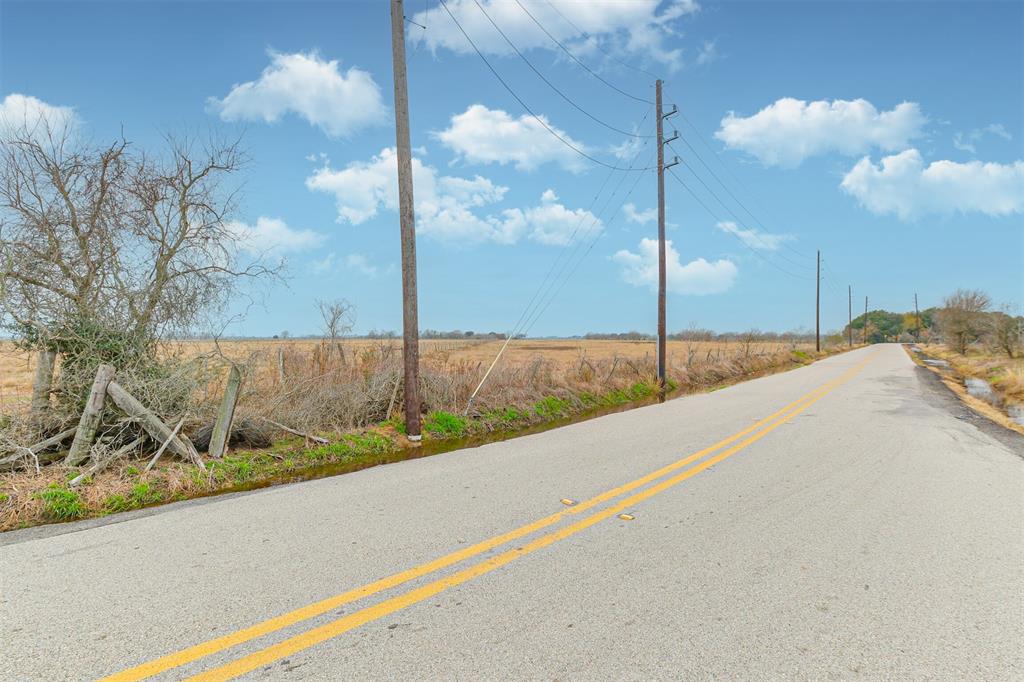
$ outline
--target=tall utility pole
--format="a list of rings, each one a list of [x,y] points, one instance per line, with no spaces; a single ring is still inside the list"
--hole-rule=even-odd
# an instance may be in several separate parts
[[[916,332],[917,340],[920,340],[921,322],[919,310],[918,305],[918,296],[916,291],[914,295],[915,306],[916,328]]]
[[[852,348],[852,285],[848,285],[848,346]]]
[[[868,297],[865,295],[864,316],[863,325],[862,341],[865,345],[867,341],[868,321]]]
[[[820,338],[820,295],[821,273],[821,260],[820,249],[817,252],[817,266],[816,289],[816,349],[819,353],[821,349]]]
[[[421,440],[420,408],[418,378],[418,318],[415,228],[412,169],[404,30],[404,11],[403,0],[391,0],[392,50],[393,59],[399,206],[400,221],[403,299],[403,345],[405,418],[406,434],[410,441],[417,442]]]
[[[661,392],[664,393],[666,382],[666,348],[667,344],[666,331],[666,237],[665,219],[664,176],[665,169],[677,164],[678,158],[668,165],[664,164],[664,145],[679,137],[677,132],[670,140],[665,140],[663,130],[663,120],[679,111],[675,106],[671,112],[663,113],[662,96],[662,82],[659,78],[656,82],[656,103],[657,165],[658,198],[659,279],[658,284],[658,324],[657,371],[658,382]]]

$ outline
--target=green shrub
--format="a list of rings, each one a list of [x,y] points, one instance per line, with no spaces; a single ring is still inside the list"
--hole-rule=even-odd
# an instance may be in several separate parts
[[[435,411],[428,414],[424,422],[423,427],[426,432],[438,438],[458,438],[464,436],[468,429],[468,424],[465,418],[443,411]]]
[[[37,494],[38,498],[44,501],[44,513],[52,519],[62,521],[80,518],[86,514],[87,509],[79,494],[73,491],[52,483],[48,488]]]

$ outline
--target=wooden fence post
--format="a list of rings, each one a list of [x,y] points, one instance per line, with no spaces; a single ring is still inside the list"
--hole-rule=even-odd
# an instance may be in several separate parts
[[[209,447],[209,456],[216,458],[222,457],[229,441],[232,423],[241,383],[241,373],[237,365],[232,364],[224,394],[211,435]]]
[[[86,404],[81,416],[74,440],[64,462],[67,466],[75,466],[88,458],[102,415],[107,389],[115,374],[115,370],[111,365],[101,364],[98,369]]]
[[[202,468],[202,461],[199,457],[198,453],[188,440],[175,434],[170,427],[115,381],[111,381],[106,389],[113,402],[123,411],[130,416],[138,420],[145,431],[157,442],[161,444],[170,441],[169,449],[180,457],[191,460]]]
[[[54,366],[56,355],[55,351],[43,349],[39,351],[31,401],[31,413],[37,418],[42,416],[49,410]]]
[[[280,346],[277,350],[277,366],[278,384],[283,386],[285,379],[285,364],[284,349]]]

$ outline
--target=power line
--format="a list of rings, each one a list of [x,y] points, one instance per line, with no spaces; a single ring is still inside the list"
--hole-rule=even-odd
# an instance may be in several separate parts
[[[718,163],[747,195],[751,197],[756,203],[757,199],[746,185],[732,170],[725,162],[717,151],[713,149],[699,129],[688,119],[684,113],[680,110],[680,115],[683,120],[696,134],[698,139],[705,149],[711,153]],[[792,246],[784,243],[785,248],[799,256],[811,260],[814,256],[804,253]],[[744,206],[744,210],[751,215],[754,219],[763,229],[767,229],[756,216],[755,216]],[[719,180],[720,184],[725,186],[723,182]],[[699,156],[693,149],[695,155]],[[704,159],[700,159],[702,163]],[[736,203],[740,203],[738,199]]]
[[[642,171],[651,169],[647,168],[636,169],[620,167],[607,163],[588,154],[567,140],[550,126],[542,117],[538,116],[506,82],[487,59],[476,45],[443,0],[439,0],[442,6],[467,40],[478,56],[502,85],[527,112],[553,136],[569,148],[581,156],[599,165],[613,170],[628,171]]]
[[[704,181],[693,169],[689,164],[683,164],[697,180],[739,224],[742,227],[747,228],[746,233],[756,240],[766,249],[771,249],[770,245],[766,243],[757,235],[756,231],[750,229],[729,207]],[[776,252],[781,258],[797,268],[807,267],[804,264],[798,263],[788,258],[783,254]],[[675,151],[671,144],[667,145]],[[719,222],[723,222],[720,218],[716,218]],[[740,235],[733,235],[738,238]],[[732,234],[729,230],[724,230]]]
[[[570,254],[562,264],[550,285],[547,293],[542,293],[536,309],[528,316],[525,322],[525,329],[520,332],[524,334],[528,332],[562,289],[567,278],[559,282],[580,250],[581,246],[585,242],[582,238],[569,253],[568,251],[569,243],[564,250]],[[597,214],[591,214],[592,219],[588,230],[596,226],[607,211],[611,202],[618,193],[626,177],[625,175],[621,175],[614,188]],[[634,165],[644,151],[642,147],[630,163]],[[584,214],[574,231],[573,237],[586,218]],[[634,183],[634,188],[644,174],[638,174]],[[578,264],[572,268],[568,277],[577,269]],[[598,231],[594,239],[599,238],[603,231]],[[548,301],[544,302],[546,297]]]
[[[636,138],[643,137],[641,136],[618,128],[596,117],[577,103],[551,82],[518,48],[487,12],[478,0],[473,0],[475,4],[521,60],[550,88],[564,100],[573,107],[598,124],[616,133]]]
[[[519,331],[521,325],[536,311],[531,309],[537,301],[539,296],[543,300],[544,292],[548,285],[550,279],[552,287],[564,269],[552,280],[552,275],[575,240],[588,216],[592,216],[591,212],[615,171],[609,171],[601,185],[576,223],[563,249],[559,251],[540,284],[512,329],[510,336],[515,336]],[[630,162],[630,166],[634,165],[640,157],[646,145],[646,141]],[[626,176],[622,174],[611,195],[614,196]],[[644,115],[640,123],[641,128],[646,121],[648,114]],[[599,215],[603,213],[607,206],[607,200],[605,206],[599,211]],[[569,256],[570,261],[575,253]]]
[[[679,137],[698,160],[711,175],[733,200],[738,205],[767,233],[772,232],[757,217],[756,215],[749,210],[729,188],[706,162],[686,138],[686,136],[680,135]],[[786,245],[784,235],[780,239],[779,243],[793,251],[799,255],[803,255]],[[798,267],[804,267],[807,265],[802,263],[797,263],[786,258],[786,260]],[[755,232],[753,235],[760,242],[767,247],[769,245],[763,241]]]
[[[634,66],[620,59],[606,50],[601,46],[600,41],[594,40],[595,47],[609,58],[622,66],[643,74],[647,75],[656,80],[660,78],[660,76],[642,68]],[[590,39],[592,36],[581,29],[556,7],[550,0],[546,0],[547,4],[567,23],[579,34],[586,39]]]
[[[767,259],[756,249],[752,247],[740,237],[731,232],[728,232],[749,250],[759,259],[783,273],[793,278],[807,281],[813,278],[794,273],[783,268],[773,261]],[[671,175],[697,202],[711,217],[717,221],[721,221],[721,218],[713,211],[706,204],[678,175],[674,170],[668,169]]]
[[[593,238],[587,248],[583,253],[576,261],[572,268],[551,295],[546,302],[526,328],[524,335],[528,333],[542,316],[564,287],[573,276],[579,267],[593,249],[597,242],[607,231],[602,230]],[[637,175],[631,188],[625,195],[616,210],[612,212],[611,218],[618,214],[618,213],[635,190],[640,181],[644,176],[642,173]],[[609,202],[615,196],[614,192],[609,199]]]
[[[591,69],[562,43],[550,33],[547,29],[519,0],[515,0],[516,3],[530,18],[556,45],[580,66],[595,78],[600,81],[613,90],[633,100],[651,105],[655,105],[653,101],[633,95],[619,88]]]

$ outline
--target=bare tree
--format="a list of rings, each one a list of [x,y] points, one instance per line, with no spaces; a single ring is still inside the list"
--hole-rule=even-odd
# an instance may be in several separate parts
[[[947,344],[962,355],[966,354],[968,346],[980,337],[984,326],[984,314],[991,304],[991,299],[983,291],[959,289],[945,299],[943,307],[937,314],[938,324]]]
[[[316,304],[322,318],[324,335],[331,340],[331,348],[336,349],[342,362],[345,362],[344,351],[339,339],[350,332],[355,326],[355,306],[344,298],[331,301],[317,300]]]
[[[155,344],[169,333],[186,331],[205,317],[222,309],[242,278],[270,276],[277,272],[255,260],[243,263],[246,245],[231,219],[237,207],[235,188],[229,183],[246,162],[238,140],[211,140],[202,145],[188,138],[168,138],[164,153],[150,156],[134,150],[124,138],[103,146],[91,143],[80,130],[41,118],[35,121],[0,123],[0,322],[25,346],[61,354],[61,380],[73,395],[90,381],[97,365],[103,361],[122,366],[134,358],[155,362]],[[65,381],[77,373],[79,381]]]
[[[1010,359],[1015,358],[1024,340],[1024,317],[1014,316],[1012,308],[1007,305],[1000,310],[990,314],[989,320],[992,345],[1001,352],[1005,352]]]

